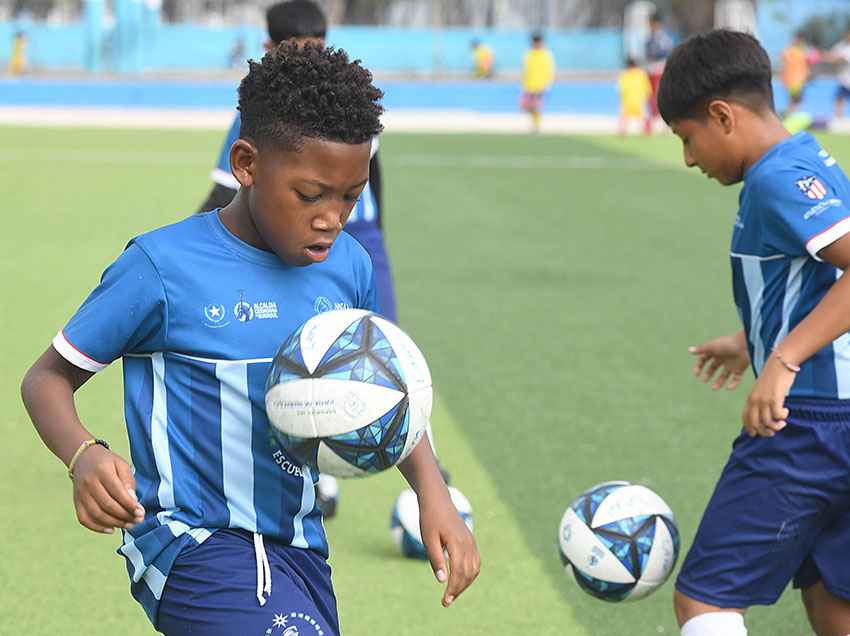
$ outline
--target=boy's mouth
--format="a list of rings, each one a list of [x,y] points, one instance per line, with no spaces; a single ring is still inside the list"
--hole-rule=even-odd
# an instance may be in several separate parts
[[[304,249],[312,262],[323,262],[327,257],[332,243],[328,242],[322,242],[309,245]]]

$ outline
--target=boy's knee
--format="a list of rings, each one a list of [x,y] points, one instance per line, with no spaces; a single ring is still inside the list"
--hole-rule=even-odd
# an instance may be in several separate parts
[[[746,636],[747,632],[743,618],[743,610],[727,609],[717,607],[692,599],[675,589],[674,594],[674,608],[682,636]]]

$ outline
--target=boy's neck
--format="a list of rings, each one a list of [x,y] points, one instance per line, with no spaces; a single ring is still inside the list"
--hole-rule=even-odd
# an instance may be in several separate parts
[[[776,114],[772,112],[767,116],[756,115],[744,124],[751,130],[747,140],[747,150],[743,164],[743,175],[754,165],[772,148],[791,136]]]
[[[261,237],[253,221],[248,206],[247,193],[244,188],[240,188],[231,202],[220,210],[220,218],[225,227],[234,235],[244,242],[259,249],[269,251],[269,247]]]

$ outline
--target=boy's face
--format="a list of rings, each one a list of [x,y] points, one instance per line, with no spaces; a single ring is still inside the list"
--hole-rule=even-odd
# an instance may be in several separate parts
[[[743,176],[741,170],[742,161],[738,157],[739,153],[729,121],[725,121],[710,113],[704,118],[688,118],[675,121],[671,125],[672,130],[682,141],[684,163],[689,167],[697,167],[707,176],[716,180],[723,185],[729,185],[739,182]]]
[[[304,266],[324,261],[327,257],[332,244],[341,231],[369,178],[370,142],[355,145],[305,137],[299,152],[268,149],[259,150],[255,156],[251,187],[248,194],[251,218],[262,241],[288,265]]]

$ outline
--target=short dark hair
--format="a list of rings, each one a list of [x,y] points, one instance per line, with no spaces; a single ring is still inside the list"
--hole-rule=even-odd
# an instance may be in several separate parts
[[[542,32],[533,32],[531,38],[532,42],[537,43],[542,42],[544,38]]]
[[[327,30],[327,20],[320,7],[310,0],[289,0],[271,5],[266,12],[267,27],[269,36],[273,43],[277,44],[293,38],[324,38]]]
[[[657,98],[658,108],[663,120],[668,123],[683,119],[704,116],[706,107],[712,99],[726,99],[740,103],[755,111],[774,108],[773,98],[771,64],[766,52],[753,35],[724,29],[719,29],[703,34],[695,35],[676,47],[667,61],[659,86]]]
[[[655,10],[650,16],[649,21],[651,23],[663,23],[665,19],[665,16],[663,12],[659,10]]]
[[[365,143],[381,132],[380,114],[384,111],[379,102],[384,93],[373,85],[371,73],[360,65],[360,60],[350,61],[345,51],[311,44],[302,47],[285,42],[264,55],[261,61],[250,60],[248,73],[239,85],[240,136],[251,140],[259,147],[273,146],[282,150],[299,150],[304,137],[353,144]]]

